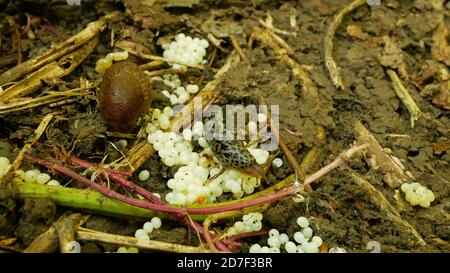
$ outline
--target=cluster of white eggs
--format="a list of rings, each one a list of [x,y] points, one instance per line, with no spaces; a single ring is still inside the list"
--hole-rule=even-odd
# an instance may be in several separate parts
[[[280,234],[278,230],[272,229],[269,231],[268,246],[261,246],[257,244],[252,245],[249,250],[250,253],[280,253],[282,248],[288,253],[318,253],[323,241],[319,236],[313,236],[313,230],[309,226],[309,220],[305,217],[300,217],[297,219],[297,223],[302,230],[295,232],[293,238],[295,242],[291,241],[286,233],[282,233]]]
[[[189,84],[185,86],[182,86],[178,74],[172,75],[164,75],[163,80],[164,84],[172,88],[172,93],[167,90],[162,90],[162,94],[167,97],[172,105],[179,104],[183,104],[187,102],[190,98],[190,96],[196,94],[199,90],[199,86],[194,84]]]
[[[426,208],[430,207],[430,203],[434,201],[435,199],[434,193],[430,190],[420,184],[416,182],[417,183],[410,183],[412,184],[404,183],[401,185],[401,189],[405,194],[405,199],[413,206],[419,205],[422,207]]]
[[[172,179],[168,180],[167,185],[173,191],[166,195],[166,201],[173,204],[182,205],[189,203],[204,203],[214,199],[222,194],[222,189],[214,184],[204,185],[208,178],[209,172],[208,168],[201,166],[196,162],[192,162],[187,165],[180,167]]]
[[[226,237],[230,237],[241,233],[252,232],[260,231],[262,227],[262,222],[263,216],[261,213],[257,212],[255,213],[249,213],[245,215],[242,217],[242,221],[236,221],[233,226],[228,229],[227,230],[224,235]]]
[[[229,192],[233,194],[233,197],[237,199],[240,198],[246,194],[252,194],[256,187],[260,186],[260,180],[257,178],[235,170],[231,169],[230,170],[226,170],[223,174],[211,182],[211,184],[216,184],[221,185],[224,192]]]
[[[146,132],[147,134],[151,134],[155,132],[160,129],[165,130],[169,128],[170,126],[170,120],[173,115],[173,109],[170,107],[165,107],[162,112],[160,109],[154,109],[152,115],[152,122],[148,124],[146,128]]]
[[[186,166],[180,167],[174,177],[168,181],[168,187],[173,190],[166,195],[166,201],[170,203],[180,205],[196,203],[211,203],[224,193],[232,193],[234,198],[240,198],[245,194],[249,194],[253,193],[254,189],[260,185],[260,181],[256,178],[239,172],[234,170],[226,170],[222,175],[211,181],[207,181],[219,172],[221,168],[215,167],[209,168],[204,166],[207,158],[201,157],[199,162],[192,162]]]
[[[136,230],[135,234],[135,238],[139,240],[150,240],[149,235],[149,234],[153,232],[153,230],[158,229],[160,228],[162,224],[161,219],[157,217],[153,217],[150,221],[145,222],[142,229],[140,229]]]
[[[127,59],[128,58],[128,54],[127,50],[122,52],[112,52],[106,55],[106,57],[104,58],[99,59],[96,63],[96,65],[95,69],[97,72],[102,74],[112,65],[113,61],[122,61]]]
[[[50,175],[46,173],[42,173],[37,169],[33,169],[25,172],[21,170],[17,170],[16,172],[16,176],[18,179],[22,179],[27,183],[31,183],[46,184],[50,186],[60,186],[60,185],[59,181],[53,179],[52,180]]]
[[[153,146],[156,151],[158,151],[158,154],[164,164],[170,167],[178,165],[187,165],[192,162],[197,162],[199,158],[198,153],[193,152],[193,148],[190,142],[184,140],[182,136],[172,132],[163,132],[160,130],[158,130],[152,134],[148,134],[148,140]]]
[[[199,65],[204,62],[204,58],[206,54],[206,50],[209,45],[208,41],[204,39],[194,38],[181,33],[175,37],[175,41],[167,44],[163,44],[162,47],[164,50],[163,57],[170,63],[174,63],[173,68],[175,69],[180,68],[182,64],[187,65]]]
[[[60,183],[56,180],[52,180],[50,175],[46,173],[41,173],[38,169],[34,169],[26,171],[19,169],[14,172],[14,176],[13,181],[23,181],[27,183],[31,183],[46,184],[50,186],[60,186]],[[5,157],[0,157],[0,177],[1,179],[11,165],[9,159]]]

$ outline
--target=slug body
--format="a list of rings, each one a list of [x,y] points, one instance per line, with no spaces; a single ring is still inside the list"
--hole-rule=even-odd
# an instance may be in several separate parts
[[[263,178],[266,182],[270,183],[266,177],[260,165],[257,164],[252,154],[250,153],[242,142],[234,140],[210,140],[209,142],[211,149],[213,153],[222,164],[224,168],[230,168],[238,170],[250,175]]]
[[[100,109],[105,120],[109,127],[114,130],[120,132],[129,132],[134,128],[139,118],[148,108],[152,100],[151,87],[148,77],[138,65],[128,61],[114,63],[111,67],[107,69],[103,77],[98,96]]]

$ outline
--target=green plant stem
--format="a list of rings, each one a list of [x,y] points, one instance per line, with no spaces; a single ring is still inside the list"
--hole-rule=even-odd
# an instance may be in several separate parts
[[[105,215],[114,216],[128,216],[132,218],[140,218],[147,219],[155,216],[167,219],[167,218],[174,219],[173,217],[166,213],[157,212],[150,210],[133,206],[117,200],[109,198],[98,192],[86,189],[84,190],[80,189],[56,186],[50,186],[34,183],[16,182],[12,182],[13,185],[17,190],[19,198],[48,198],[57,203],[58,205],[91,211]]]

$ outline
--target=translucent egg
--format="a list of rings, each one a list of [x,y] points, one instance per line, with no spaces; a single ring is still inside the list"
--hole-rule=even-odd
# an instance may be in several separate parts
[[[311,238],[313,234],[313,230],[309,227],[307,227],[303,229],[302,232],[305,237],[305,238],[309,239]]]
[[[47,185],[50,186],[60,186],[60,185],[59,181],[55,180],[49,180],[51,181],[47,182]]]
[[[154,228],[153,224],[150,222],[146,222],[143,226],[143,230],[148,234],[152,232]]]
[[[294,240],[298,243],[300,244],[306,242],[307,240],[302,232],[295,232],[294,235]]]
[[[44,184],[48,182],[50,180],[51,176],[45,173],[40,173],[36,178],[36,182],[40,184]]]
[[[128,249],[124,247],[119,247],[116,252],[119,253],[128,253]]]
[[[307,218],[302,216],[297,218],[297,223],[301,228],[305,228],[309,226],[309,222]]]
[[[280,235],[279,231],[276,229],[272,229],[270,230],[269,231],[269,237],[279,237]]]
[[[198,85],[190,85],[190,84],[186,86],[186,91],[189,93],[194,94],[198,92],[199,90],[199,89]]]
[[[0,168],[2,168],[6,169],[10,164],[10,162],[8,158],[4,157],[0,157]]]
[[[261,249],[261,246],[258,244],[253,244],[249,249],[249,253],[259,253]]]
[[[305,253],[317,253],[319,252],[319,248],[316,245],[316,244],[310,242],[306,242],[302,244],[302,247]]]
[[[315,244],[318,247],[320,247],[322,244],[323,243],[322,238],[321,238],[318,236],[314,236],[313,238],[312,236],[311,242]]]
[[[190,141],[192,138],[193,133],[192,132],[190,129],[184,129],[182,135],[183,133],[183,137],[186,141]]]
[[[285,248],[286,252],[291,253],[296,253],[297,251],[297,247],[294,242],[289,241],[285,243]]]
[[[148,237],[147,233],[142,229],[139,229],[135,231],[135,238],[138,239],[145,239],[145,237]]]
[[[150,175],[150,174],[148,170],[143,170],[139,173],[138,177],[140,181],[145,181],[149,179]]]
[[[265,246],[264,246],[260,249],[260,253],[270,253],[271,252],[269,247]]]
[[[275,158],[272,162],[273,165],[278,168],[282,166],[283,164],[283,160],[280,158]]]
[[[29,170],[25,172],[24,177],[24,181],[27,183],[35,183],[38,175],[34,170]]]
[[[268,238],[268,245],[272,247],[279,248],[281,245],[281,243],[278,237],[272,236]]]
[[[283,233],[281,233],[279,237],[280,242],[283,244],[285,244],[288,240],[289,242],[289,238],[287,234]]]
[[[153,217],[151,220],[151,222],[153,226],[155,229],[159,229],[161,227],[162,223],[161,219],[158,217]]]

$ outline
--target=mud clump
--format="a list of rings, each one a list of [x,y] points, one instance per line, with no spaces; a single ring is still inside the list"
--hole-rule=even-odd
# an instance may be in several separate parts
[[[22,242],[25,246],[30,244],[33,240],[37,236],[48,229],[55,219],[56,209],[54,202],[48,199],[42,199],[25,199],[25,201],[19,212],[20,214],[19,224],[16,230],[16,235]]]

